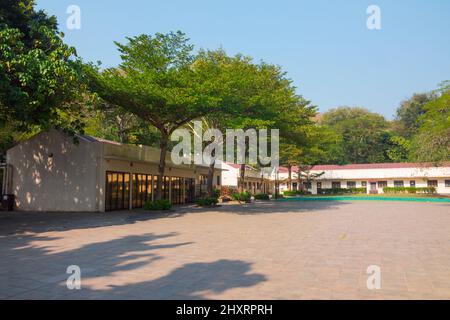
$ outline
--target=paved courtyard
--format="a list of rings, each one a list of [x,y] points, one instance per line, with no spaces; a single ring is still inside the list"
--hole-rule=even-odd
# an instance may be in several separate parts
[[[263,203],[240,206],[224,206],[213,210],[189,208],[181,208],[168,214],[154,214],[142,212],[122,212],[102,214],[60,214],[0,213],[0,299],[309,299],[450,299],[450,204],[439,203],[373,202],[313,202]],[[68,290],[66,284],[66,270],[71,264],[81,267],[81,290]],[[381,267],[381,290],[367,290],[367,268],[372,265]]]

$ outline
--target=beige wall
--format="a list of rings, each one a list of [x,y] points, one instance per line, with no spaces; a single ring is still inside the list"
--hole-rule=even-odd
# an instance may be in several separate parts
[[[12,181],[9,192],[16,196],[16,210],[23,211],[42,211],[91,212],[104,211],[106,172],[111,171],[157,175],[158,168],[159,150],[154,148],[111,144],[106,142],[90,141],[80,138],[78,144],[74,144],[72,138],[57,130],[49,130],[21,143],[7,152],[7,163],[11,165]],[[165,175],[175,177],[194,178],[198,185],[200,175],[209,173],[207,167],[176,166],[170,160],[170,154],[168,154]],[[215,171],[214,185],[217,181],[217,177],[222,173],[219,169]],[[124,157],[128,160],[113,159],[116,157]]]
[[[15,194],[16,210],[27,211],[85,211],[90,212],[99,210],[98,203],[99,191],[98,187],[99,171],[98,162],[100,144],[82,141],[77,145],[73,143],[73,140],[57,130],[50,130],[21,143],[7,152],[7,163],[11,165],[12,173],[11,189],[6,192]]]

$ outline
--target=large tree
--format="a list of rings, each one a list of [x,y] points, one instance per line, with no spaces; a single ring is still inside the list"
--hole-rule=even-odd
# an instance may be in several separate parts
[[[387,161],[385,153],[386,146],[386,142],[389,136],[388,132],[389,124],[383,116],[371,112],[364,108],[344,107],[340,107],[329,111],[323,114],[319,124],[329,127],[341,136],[341,146],[343,154],[342,159],[338,159],[338,163],[374,163]]]
[[[19,130],[30,130],[30,128],[46,128],[50,126],[69,125],[75,125],[77,129],[80,122],[76,121],[68,123],[64,117],[66,110],[72,105],[71,103],[80,93],[79,81],[81,77],[81,64],[76,58],[75,49],[63,43],[63,34],[58,31],[56,17],[47,15],[43,10],[35,11],[35,0],[1,0],[0,5],[0,126],[13,123]]]
[[[443,86],[438,98],[427,103],[424,107],[425,113],[418,119],[422,124],[417,133],[413,138],[411,144],[411,150],[410,159],[414,161],[445,162],[450,161],[450,88],[446,86]]]
[[[125,110],[134,114],[157,129],[160,135],[159,143],[160,151],[160,156],[157,185],[155,195],[156,200],[161,199],[162,179],[164,175],[167,151],[170,137],[173,131],[194,119],[202,117],[218,108],[221,98],[217,93],[216,87],[220,80],[202,71],[201,65],[197,65],[193,47],[183,33],[179,32],[166,34],[144,35],[128,38],[126,44],[116,43],[121,55],[122,61],[118,68],[113,68],[100,71],[92,66],[86,69],[90,76],[92,89],[106,102],[117,105]]]
[[[280,136],[294,138],[300,143],[304,135],[302,131],[304,126],[313,124],[310,119],[315,115],[315,107],[310,106],[308,101],[297,95],[291,81],[287,78],[285,73],[280,67],[266,63],[256,63],[249,57],[238,55],[230,57],[222,50],[202,51],[197,58],[197,66],[205,74],[211,75],[220,80],[215,92],[221,97],[219,107],[213,112],[205,116],[203,120],[206,127],[217,128],[223,132],[227,129],[280,129]],[[214,169],[214,163],[211,163],[208,177],[208,191],[212,191],[212,180]],[[245,164],[241,164],[240,187],[245,181]],[[249,147],[247,139],[246,144],[246,153]],[[251,165],[260,165],[258,162]]]
[[[395,131],[401,136],[408,139],[412,137],[417,132],[421,125],[421,117],[425,112],[425,105],[436,98],[435,94],[431,93],[421,93],[419,94],[415,94],[410,98],[406,100],[402,101],[396,113],[396,120],[394,124]]]

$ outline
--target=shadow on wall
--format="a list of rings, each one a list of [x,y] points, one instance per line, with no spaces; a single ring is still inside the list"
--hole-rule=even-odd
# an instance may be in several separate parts
[[[167,239],[178,236],[178,233],[158,234],[150,233],[138,236],[128,236],[107,241],[86,244],[79,247],[61,252],[57,250],[58,242],[65,240],[58,237],[31,235],[6,238],[0,249],[1,257],[7,257],[2,268],[6,275],[4,283],[0,288],[0,297],[11,297],[17,299],[96,299],[116,298],[131,299],[135,298],[156,299],[205,299],[208,293],[218,294],[233,288],[251,287],[267,279],[263,274],[251,273],[251,264],[245,261],[224,259],[211,262],[188,263],[172,269],[168,263],[166,275],[155,276],[154,262],[173,256],[173,250],[180,247],[188,247],[196,244],[189,242],[168,243]],[[79,265],[82,273],[82,290],[67,290],[66,283],[68,276],[65,272],[69,265]],[[18,282],[10,279],[19,279],[33,283],[26,290],[16,286]]]
[[[12,190],[16,197],[16,206],[18,210],[55,211],[96,211],[97,189],[96,185],[98,165],[96,143],[81,141],[76,145],[72,138],[57,130],[53,129],[41,133],[28,140],[21,143],[8,151],[8,162],[13,166],[13,177]]]

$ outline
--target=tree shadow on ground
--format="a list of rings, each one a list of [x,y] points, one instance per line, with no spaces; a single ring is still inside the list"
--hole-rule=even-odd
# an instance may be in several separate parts
[[[217,211],[224,212],[232,214],[245,215],[276,214],[289,213],[301,213],[331,210],[336,210],[343,206],[349,205],[351,202],[337,201],[262,201],[260,202],[237,205],[225,205]]]
[[[83,292],[72,292],[65,297],[69,299],[76,299],[93,293],[93,297],[104,299],[116,298],[127,299],[149,299],[153,300],[162,299],[191,300],[208,299],[210,295],[220,294],[228,290],[236,288],[248,288],[267,280],[265,275],[257,273],[251,273],[251,263],[239,260],[230,260],[223,259],[211,262],[207,262],[187,263],[173,270],[166,275],[153,280],[146,281],[120,286],[111,285],[107,290],[101,291],[94,291],[85,288]]]
[[[324,210],[333,210],[348,204],[350,202],[336,201],[269,201],[247,204],[224,204],[218,207],[212,208],[200,208],[192,205],[186,206],[177,206],[172,210],[160,212],[153,212],[142,210],[122,211],[103,213],[54,213],[38,212],[34,213],[28,212],[4,212],[0,213],[0,238],[6,235],[23,234],[29,232],[39,232],[62,231],[97,228],[120,225],[130,225],[139,222],[157,219],[179,218],[189,214],[200,214],[208,212],[219,212],[242,215],[274,214],[285,213],[293,213],[312,212]]]
[[[204,299],[208,293],[217,294],[233,288],[250,287],[266,279],[262,274],[250,273],[251,263],[238,260],[219,260],[211,262],[197,262],[181,265],[175,262],[180,252],[176,257],[171,249],[193,245],[193,242],[180,242],[170,243],[169,239],[178,235],[177,233],[158,234],[148,233],[149,234],[126,236],[105,241],[80,239],[81,244],[77,245],[62,236],[29,235],[11,236],[3,239],[0,254],[3,258],[0,262],[0,298],[17,299]],[[67,267],[73,265],[80,266],[83,286],[81,290],[67,290],[66,281],[69,276],[66,272]],[[156,275],[152,264],[169,257],[173,258],[167,264],[167,272],[160,270]]]

